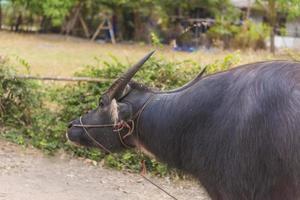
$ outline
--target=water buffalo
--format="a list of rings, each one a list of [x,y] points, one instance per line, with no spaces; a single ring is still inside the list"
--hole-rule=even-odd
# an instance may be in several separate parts
[[[138,83],[131,81],[132,77],[149,57],[151,53],[121,76],[102,96],[99,106],[85,115],[71,122],[67,134],[70,140],[81,145],[99,147],[108,152],[119,151],[128,147],[139,147],[145,149],[167,164],[189,173],[199,179],[213,200],[296,200],[300,198],[300,63],[287,61],[271,61],[248,64],[215,74],[202,77],[202,73],[192,81],[179,89],[164,92],[154,91]]]

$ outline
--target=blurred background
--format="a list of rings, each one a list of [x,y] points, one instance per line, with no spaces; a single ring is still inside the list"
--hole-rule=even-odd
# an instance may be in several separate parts
[[[217,47],[227,49],[232,48],[237,49],[241,48],[266,49],[268,46],[273,53],[276,47],[284,47],[295,48],[299,47],[300,27],[300,3],[296,0],[215,0],[167,0],[163,1],[153,0],[63,0],[47,0],[43,1],[35,0],[0,0],[0,29],[16,32],[39,33],[55,33],[80,37],[101,42],[123,43],[128,42],[142,42],[156,44],[173,44],[175,49],[186,51],[194,51],[198,48],[208,48]]]

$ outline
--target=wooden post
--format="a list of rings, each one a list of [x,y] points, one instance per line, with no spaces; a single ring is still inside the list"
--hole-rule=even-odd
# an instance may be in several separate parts
[[[108,26],[109,31],[112,43],[113,44],[115,44],[116,43],[114,34],[113,27],[110,21],[111,20],[107,20]]]
[[[81,3],[77,8],[74,15],[67,26],[66,33],[68,36],[70,33],[73,29],[78,19],[80,13],[81,7]]]
[[[100,24],[98,27],[91,40],[94,41],[99,34],[101,30],[102,30],[105,23],[105,21],[104,21],[101,23]]]
[[[84,31],[87,38],[91,37],[89,36],[91,35],[87,26],[80,13],[79,18],[79,19]]]
[[[78,17],[80,16],[80,12],[82,7],[82,2],[80,1],[72,10],[70,14],[70,18],[67,22],[66,20],[64,24],[62,27],[61,33],[66,33],[64,34],[69,35],[70,33],[73,29],[76,24],[77,20],[78,22]]]

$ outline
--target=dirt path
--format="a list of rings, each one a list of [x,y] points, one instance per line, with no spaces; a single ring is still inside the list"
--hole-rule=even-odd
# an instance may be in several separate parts
[[[72,200],[122,200],[128,199],[141,200],[165,200],[171,199],[144,180],[138,175],[108,169],[98,166],[94,166],[90,163],[78,159],[70,158],[63,154],[61,156],[51,157],[44,156],[41,152],[30,148],[25,149],[19,146],[0,140],[0,200]],[[196,183],[188,181],[178,181],[174,182],[167,179],[152,178],[150,178],[179,199],[186,199],[209,200],[203,189],[199,187]]]

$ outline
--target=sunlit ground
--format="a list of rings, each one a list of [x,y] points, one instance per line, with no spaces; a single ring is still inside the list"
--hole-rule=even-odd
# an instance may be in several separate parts
[[[20,60],[25,60],[30,65],[32,74],[55,76],[66,76],[71,75],[75,72],[90,64],[96,64],[96,58],[109,60],[111,55],[115,56],[121,61],[127,63],[133,63],[155,47],[140,43],[130,44],[118,44],[114,45],[110,44],[102,44],[82,39],[71,37],[67,37],[59,35],[47,34],[21,34],[6,32],[0,32],[0,56],[8,57],[15,65],[21,66]],[[202,64],[212,63],[216,60],[224,58],[227,55],[237,51],[224,51],[216,49],[206,50],[200,50],[194,53],[186,53],[173,51],[171,46],[159,47],[155,55],[157,58],[163,57],[169,60],[173,60],[177,61],[191,59]],[[240,64],[270,59],[285,59],[284,56],[274,56],[266,51],[239,51],[240,59]]]

